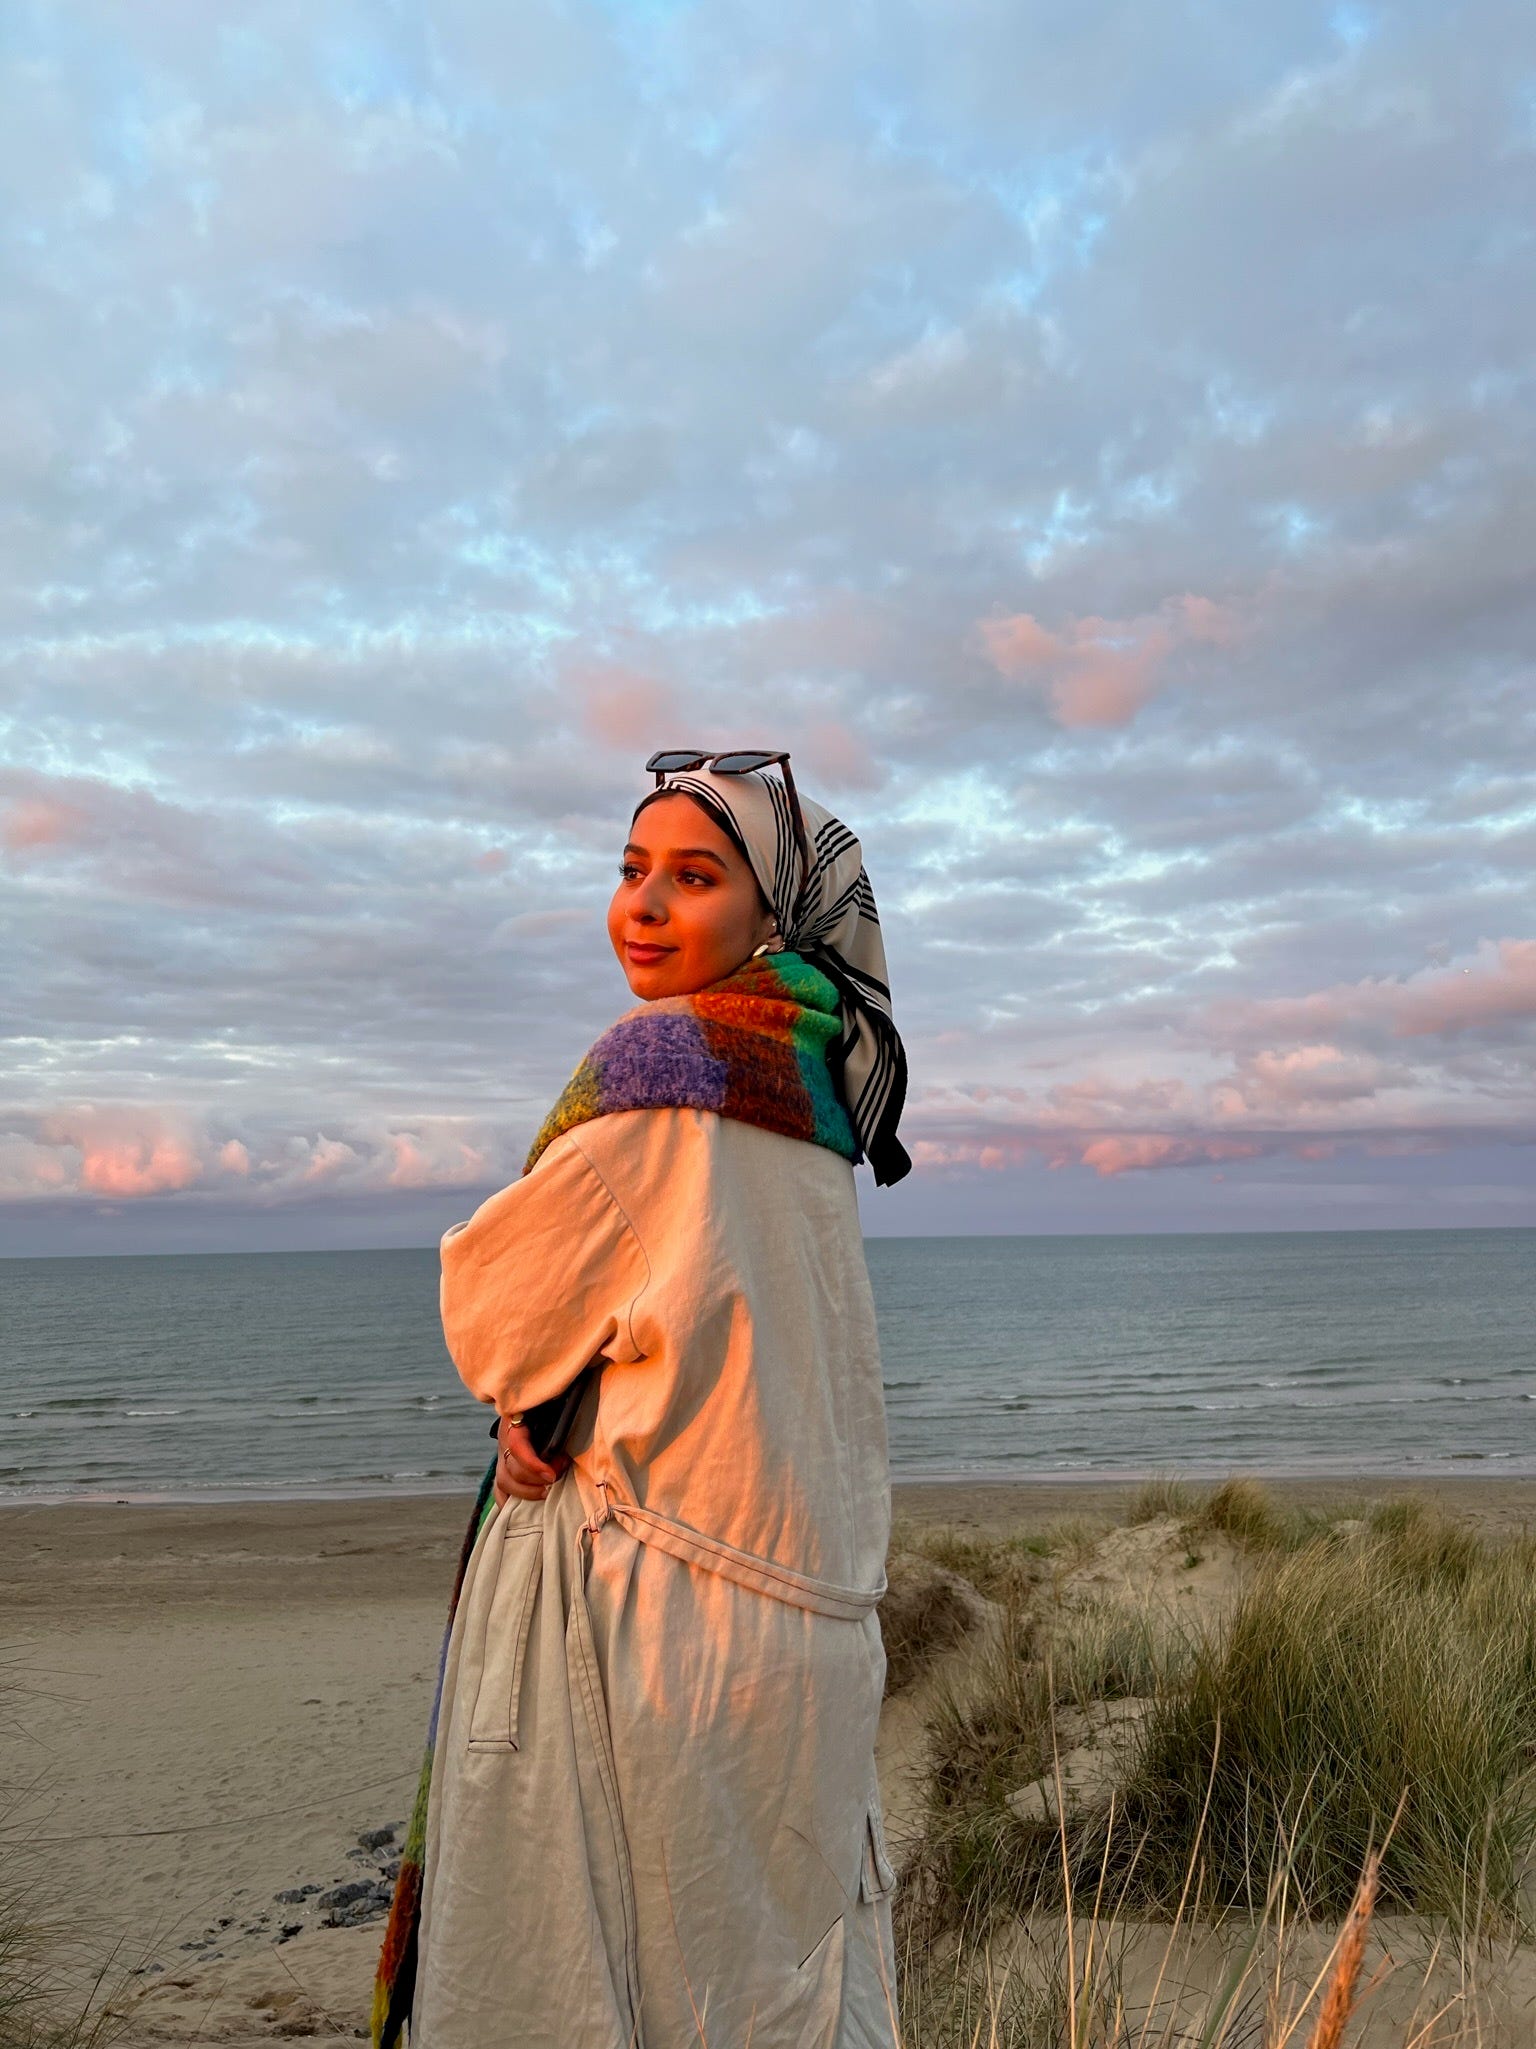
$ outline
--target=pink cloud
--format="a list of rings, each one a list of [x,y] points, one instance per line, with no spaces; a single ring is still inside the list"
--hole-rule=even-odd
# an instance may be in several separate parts
[[[302,872],[276,835],[239,828],[251,835],[238,862],[231,860],[228,823],[209,811],[171,802],[147,788],[117,783],[100,776],[57,776],[0,768],[0,844],[14,856],[36,856],[48,849],[67,850],[92,867],[96,881],[114,895],[148,897],[177,902],[226,902],[255,886],[299,879]]]
[[[265,1140],[211,1136],[197,1114],[142,1105],[96,1105],[22,1115],[8,1130],[0,1124],[0,1201],[50,1196],[125,1199],[181,1194],[197,1188],[229,1198],[236,1184],[256,1206],[309,1200],[335,1193],[492,1186],[516,1176],[529,1133],[506,1134],[449,1117],[421,1119],[409,1132],[363,1129],[340,1135],[269,1134]]]
[[[567,679],[582,699],[582,726],[589,736],[609,746],[644,750],[647,754],[662,746],[693,744],[694,736],[678,731],[679,718],[673,692],[659,681],[616,665],[594,665],[569,672]]]
[[[989,1172],[1021,1167],[1036,1158],[1053,1171],[1083,1165],[1106,1179],[1133,1170],[1188,1166],[1258,1157],[1265,1150],[1276,1149],[1275,1141],[1193,1133],[1020,1130],[1013,1132],[994,1132],[986,1136],[956,1133],[940,1138],[918,1139],[909,1147],[916,1169],[978,1168]]]
[[[1316,1042],[1281,1051],[1268,1049],[1239,1057],[1233,1077],[1210,1090],[1212,1109],[1221,1116],[1245,1115],[1256,1110],[1269,1115],[1311,1106],[1366,1100],[1396,1077],[1373,1058],[1348,1054],[1332,1044]]]
[[[73,1183],[82,1191],[121,1199],[181,1191],[201,1180],[205,1168],[193,1135],[181,1122],[153,1110],[106,1110],[92,1108],[51,1114],[40,1120],[37,1136],[42,1145],[74,1149],[80,1156]]]
[[[1298,996],[1214,1005],[1206,1016],[1207,1027],[1218,1036],[1310,1039],[1356,1028],[1377,1028],[1400,1038],[1452,1034],[1510,1018],[1536,1016],[1536,940],[1508,938],[1480,944],[1472,963],[1431,969],[1401,980],[1367,979]]]
[[[431,1177],[428,1161],[413,1140],[397,1134],[391,1141],[393,1164],[388,1177],[390,1187],[418,1188],[430,1185]]]
[[[1077,1158],[1102,1177],[1113,1177],[1131,1170],[1190,1165],[1257,1157],[1262,1149],[1256,1142],[1203,1137],[1183,1137],[1152,1133],[1104,1135],[1083,1145]]]
[[[484,1179],[490,1168],[486,1153],[461,1139],[445,1138],[422,1140],[420,1135],[392,1134],[389,1141],[393,1162],[387,1178],[389,1187],[405,1189],[463,1187]]]
[[[1000,673],[1043,690],[1059,723],[1069,727],[1122,725],[1130,720],[1161,684],[1169,660],[1187,644],[1231,645],[1242,628],[1237,612],[1196,594],[1186,593],[1165,602],[1157,612],[1118,620],[1088,614],[1074,618],[1058,633],[1046,628],[1033,614],[1023,613],[978,622],[984,650]]]
[[[187,1145],[169,1136],[151,1141],[131,1141],[126,1144],[88,1147],[81,1162],[80,1186],[96,1193],[118,1197],[151,1195],[188,1188],[202,1177],[202,1163]]]
[[[46,798],[16,800],[11,804],[0,827],[0,842],[13,853],[47,846],[67,844],[82,838],[86,815],[80,807]]]
[[[320,1135],[309,1149],[308,1159],[302,1177],[305,1184],[311,1185],[333,1180],[345,1170],[359,1163],[360,1156],[351,1145]]]
[[[1536,940],[1503,939],[1490,949],[1480,949],[1477,965],[1453,969],[1409,989],[1395,1023],[1400,1037],[1459,1032],[1503,1018],[1536,1016]]]
[[[1199,1098],[1181,1078],[1143,1075],[1125,1079],[1102,1075],[1087,1075],[1053,1085],[1042,1099],[1052,1117],[1074,1126],[1128,1123],[1138,1126],[1191,1115]]]
[[[1536,1142],[1530,1102],[1468,1085],[1466,1058],[1428,1046],[1410,1058],[1389,1058],[1380,1049],[1324,1038],[1232,1051],[1190,1029],[1168,1045],[1175,1072],[1139,1073],[1136,1049],[1122,1050],[1120,1069],[1071,1075],[1031,1087],[1015,1081],[930,1084],[912,1094],[905,1121],[906,1141],[918,1168],[940,1173],[983,1172],[1038,1163],[1050,1168],[1084,1167],[1101,1176],[1267,1157],[1322,1162],[1345,1150],[1441,1150],[1450,1144]],[[1401,984],[1384,1011],[1371,991],[1375,1012],[1402,1026],[1429,1023],[1455,1030],[1471,1015],[1506,1014],[1515,1001],[1525,960],[1506,945],[1464,987],[1439,973],[1404,997]],[[1035,1055],[1048,1076],[1063,1062],[1047,1048]]]
[[[834,788],[869,790],[880,788],[885,779],[884,774],[864,740],[843,722],[827,720],[811,724],[792,751],[792,767],[797,773],[797,782],[809,771],[809,777]]]

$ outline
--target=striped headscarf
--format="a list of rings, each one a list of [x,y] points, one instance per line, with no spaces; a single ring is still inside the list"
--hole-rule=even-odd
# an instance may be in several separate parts
[[[802,876],[787,788],[771,770],[724,776],[707,769],[669,772],[636,808],[635,816],[658,797],[677,790],[695,800],[746,857],[775,916],[782,945],[822,970],[838,992],[842,1029],[827,1055],[862,1150],[879,1185],[893,1184],[910,1171],[911,1161],[896,1132],[907,1089],[907,1058],[893,1019],[880,923],[859,840],[839,818],[797,789],[811,854],[810,875]]]

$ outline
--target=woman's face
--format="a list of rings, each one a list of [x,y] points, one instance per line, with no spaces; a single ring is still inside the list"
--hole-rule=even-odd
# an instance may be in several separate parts
[[[721,829],[688,796],[678,793],[648,803],[635,820],[621,860],[619,883],[608,909],[608,933],[633,993],[643,1000],[693,993],[737,968],[776,929],[749,865]]]

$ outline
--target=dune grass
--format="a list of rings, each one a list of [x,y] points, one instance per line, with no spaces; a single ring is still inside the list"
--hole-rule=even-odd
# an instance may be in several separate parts
[[[1522,1918],[1521,1880],[1536,1837],[1536,1790],[1531,1773],[1536,1726],[1536,1549],[1520,1543],[1493,1554],[1466,1536],[1411,1522],[1349,1546],[1320,1541],[1260,1564],[1228,1620],[1199,1639],[1182,1687],[1161,1698],[1149,1722],[1140,1769],[1127,1791],[1123,1829],[1144,1839],[1136,1890],[1165,1905],[1176,1891],[1195,1821],[1208,1805],[1203,1855],[1214,1897],[1247,1904],[1284,1843],[1292,1848],[1296,1886],[1310,1913],[1340,1912],[1349,1902],[1366,1849],[1406,1794],[1405,1810],[1380,1877],[1384,1903],[1419,1913]]]
[[[1251,1928],[1223,1930],[1219,1945],[1200,1935],[1182,1910],[1154,1942],[1096,1902],[1083,1917],[1040,1917],[1015,1929],[1008,1943],[960,1940],[900,1951],[899,2043],[902,2049],[1338,2049],[1358,2019],[1357,2004],[1403,1964],[1370,1955],[1378,1864],[1369,1859],[1349,1913],[1331,1941],[1300,1944],[1278,1888]],[[1395,2049],[1492,2049],[1484,2035],[1476,1986],[1469,1984],[1448,2001],[1409,1965],[1407,2011],[1393,2038]]]
[[[1484,2035],[1477,1972],[1464,1973],[1449,1999],[1433,1980],[1436,1950],[1420,1975],[1407,1955],[1394,1956],[1385,1937],[1372,1944],[1381,1852],[1369,1853],[1346,1915],[1332,1928],[1311,1929],[1296,1916],[1288,1860],[1276,1869],[1255,1914],[1242,1917],[1216,1907],[1201,1891],[1198,1834],[1180,1897],[1161,1927],[1128,1913],[1107,1884],[1107,1864],[1081,1903],[1068,1888],[1059,1911],[1031,1911],[1002,1924],[972,1910],[955,1926],[922,1913],[925,1886],[931,1902],[932,1868],[909,1872],[897,1917],[901,2049],[1294,2049],[1340,2049],[1359,1999],[1395,1973],[1407,1980],[1408,1999],[1397,1998],[1400,2032],[1369,2039],[1403,2049],[1492,2049]],[[1068,1856],[1065,1831],[1057,1835],[1062,1857]]]
[[[0,1984],[0,2049],[106,2049],[122,2035],[124,2023],[119,2007],[107,1991],[105,1968],[87,1994],[68,1999],[45,1962],[48,1932],[32,1908],[25,1873],[25,1846],[9,1840],[7,1831],[0,1827]]]
[[[1171,1475],[1157,1474],[1142,1482],[1132,1497],[1125,1514],[1126,1523],[1135,1525],[1166,1518],[1183,1522],[1193,1514],[1197,1498],[1193,1489],[1186,1483]]]
[[[121,2034],[121,2018],[93,1994],[81,2005],[66,2004],[41,1964],[37,1925],[27,1916],[21,1896],[15,1891],[0,1901],[0,2049],[105,2049]]]
[[[911,1550],[893,1550],[887,1562],[887,1589],[879,1605],[881,1632],[887,1660],[886,1693],[896,1693],[913,1684],[943,1653],[962,1642],[974,1626],[979,1600],[970,1583],[953,1571]]]
[[[918,2041],[1043,2046],[1064,2042],[1060,1969],[1027,1971],[1003,2004],[977,1974],[995,1929],[1086,1914],[1102,1931],[1097,1991],[1110,2004],[1078,2039],[1095,2046],[1122,2041],[1107,1967],[1116,1928],[1134,1919],[1266,1921],[1279,1891],[1287,1917],[1299,1924],[1345,1916],[1372,1856],[1380,1908],[1446,1925],[1458,1954],[1482,1941],[1531,1939],[1529,1880],[1536,1869],[1536,1540],[1489,1541],[1415,1500],[1390,1501],[1349,1516],[1284,1513],[1251,1480],[1200,1493],[1167,1481],[1142,1490],[1131,1519],[1176,1518],[1191,1537],[1219,1530],[1245,1560],[1239,1589],[1228,1612],[1191,1630],[1171,1631],[1115,1601],[1084,1602],[1043,1629],[1038,1605],[1009,1584],[1006,1558],[988,1555],[991,1583],[1005,1592],[1005,1622],[973,1665],[966,1687],[943,1695],[931,1712],[926,1821],[897,1902],[904,1953],[904,2009],[924,2016]],[[1065,1711],[1126,1696],[1149,1699],[1140,1748],[1108,1812],[1070,1813],[1059,1824],[1014,1814],[1008,1795],[1054,1769]]]
[[[1175,1685],[1190,1656],[1185,1636],[1120,1600],[1102,1599],[1082,1603],[1063,1621],[1057,1623],[1050,1649],[1050,1686],[1053,1703],[1082,1709],[1099,1702],[1155,1697]]]
[[[37,1909],[24,1829],[11,1809],[0,1813],[0,2049],[105,2049],[121,2035],[124,2023],[106,1987],[111,1965],[103,1968],[87,1995],[66,1999],[46,1961],[51,1931]],[[19,1697],[27,1691],[21,1655],[6,1647],[0,1651],[0,1719],[11,1720]]]
[[[1178,1522],[1190,1540],[1219,1533],[1248,1552],[1294,1551],[1333,1531],[1340,1522],[1364,1517],[1361,1506],[1348,1504],[1329,1510],[1277,1504],[1264,1485],[1247,1476],[1234,1476],[1209,1489],[1198,1489],[1172,1476],[1155,1476],[1141,1484],[1131,1501],[1125,1520],[1133,1525],[1167,1518]],[[1385,1504],[1393,1510],[1412,1513],[1420,1504],[1412,1501]]]
[[[1040,1529],[989,1534],[947,1525],[900,1521],[894,1526],[891,1543],[893,1553],[918,1555],[965,1578],[984,1598],[1001,1602],[1026,1600],[1050,1569],[1083,1557],[1102,1535],[1107,1525],[1084,1518],[1063,1518]]]

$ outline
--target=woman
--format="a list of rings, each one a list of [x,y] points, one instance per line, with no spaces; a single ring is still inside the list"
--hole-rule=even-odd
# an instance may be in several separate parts
[[[879,1349],[851,1169],[862,1158],[887,1182],[910,1166],[894,1132],[906,1085],[874,902],[855,837],[820,805],[797,799],[785,756],[653,756],[656,786],[635,811],[608,919],[609,937],[639,1004],[598,1040],[541,1129],[523,1174],[442,1239],[442,1327],[464,1383],[501,1415],[495,1487],[462,1573],[442,1668],[428,1799],[410,2033],[415,2049],[888,2049],[896,2040],[890,1889],[873,1752],[886,1663],[877,1619],[891,1513]],[[599,1363],[561,1458],[537,1457],[523,1413],[562,1393],[591,1360]]]

